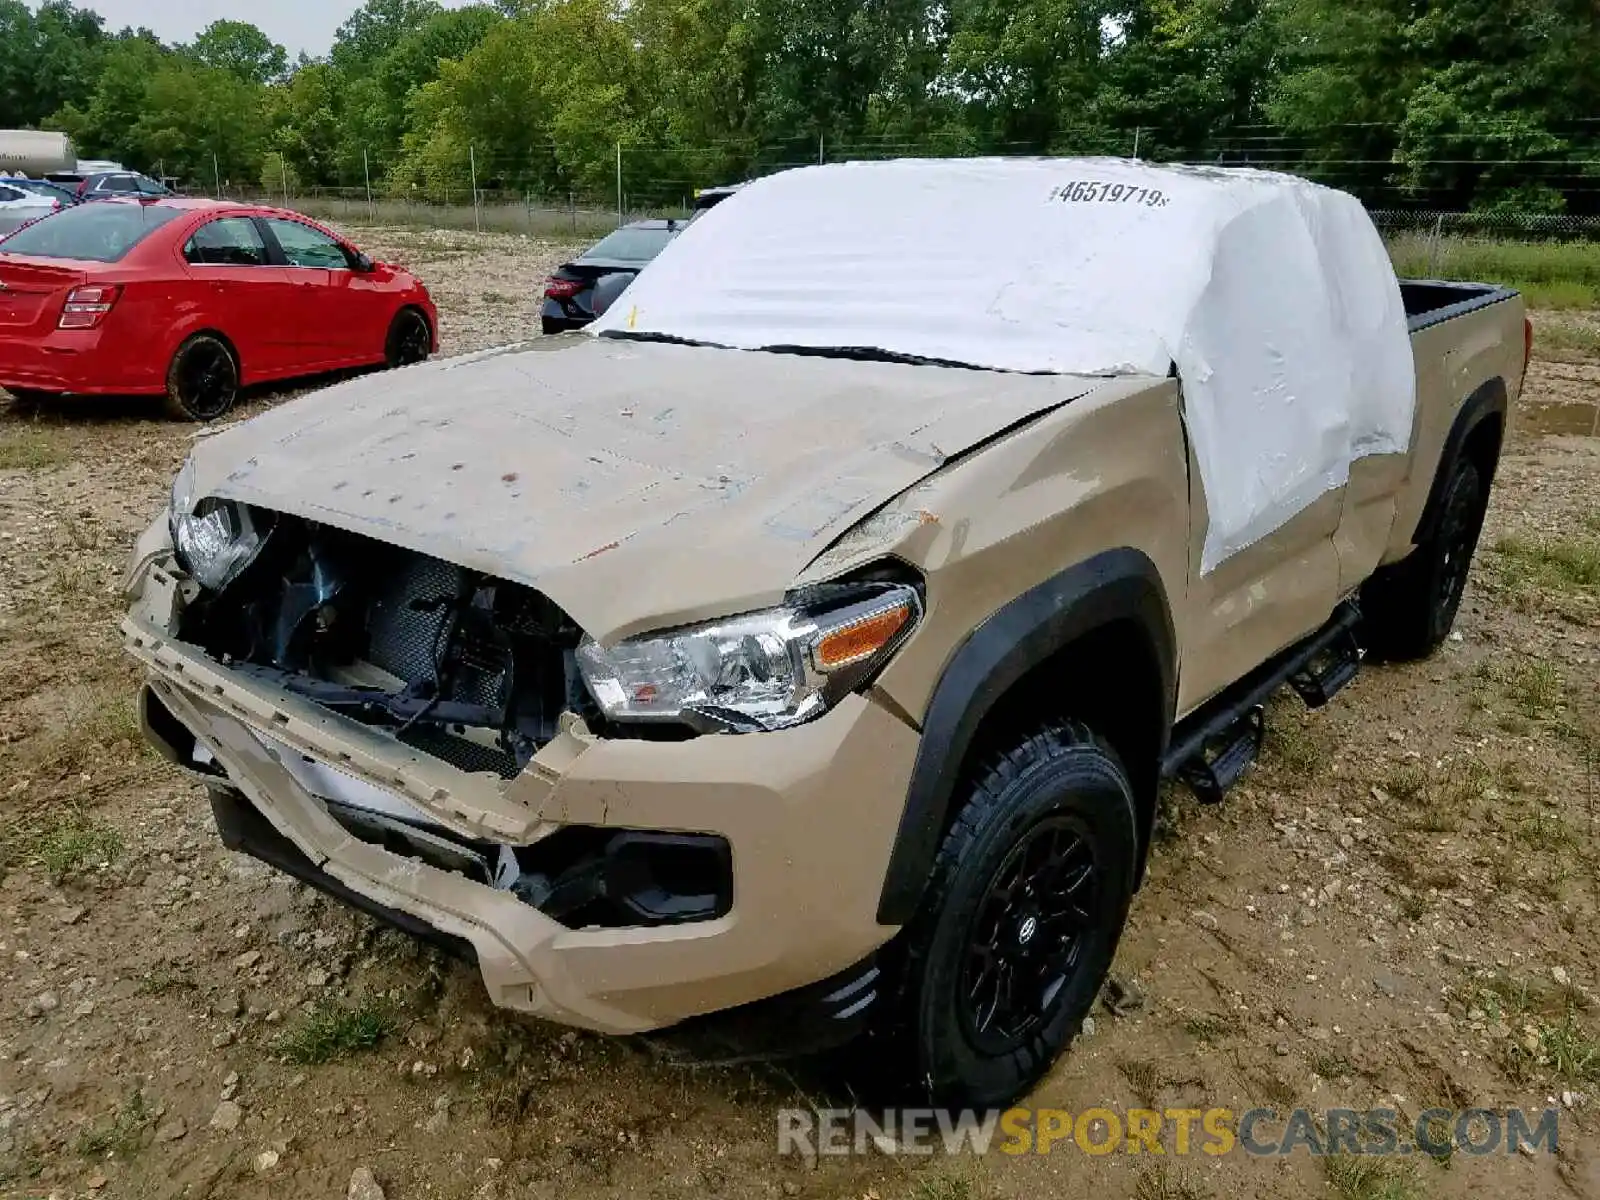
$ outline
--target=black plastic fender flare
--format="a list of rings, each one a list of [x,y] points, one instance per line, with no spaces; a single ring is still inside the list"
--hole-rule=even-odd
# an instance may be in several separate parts
[[[883,925],[904,925],[914,915],[931,872],[961,767],[984,719],[1010,688],[1032,669],[1075,640],[1113,623],[1135,621],[1148,638],[1161,679],[1161,709],[1150,717],[1160,722],[1159,760],[1171,731],[1176,699],[1176,645],[1165,589],[1154,563],[1138,549],[1122,548],[1101,553],[1060,573],[1008,603],[969,634],[947,663],[929,703],[909,789],[880,897],[877,919]]]
[[[1412,545],[1421,545],[1431,538],[1441,519],[1446,491],[1455,467],[1472,435],[1485,421],[1497,419],[1503,439],[1509,403],[1507,386],[1503,378],[1496,376],[1484,382],[1463,401],[1444,443],[1427,500],[1412,538]],[[1492,483],[1496,464],[1491,464],[1484,480],[1486,490]]]

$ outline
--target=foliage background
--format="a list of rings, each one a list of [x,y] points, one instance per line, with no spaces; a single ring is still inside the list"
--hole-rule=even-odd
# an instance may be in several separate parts
[[[293,61],[252,24],[219,20],[186,45],[164,45],[147,30],[109,31],[95,12],[52,0],[34,14],[19,0],[0,0],[0,126],[64,129],[85,157],[107,157],[202,188],[357,186],[400,197],[476,183],[554,198],[614,199],[620,143],[632,202],[674,203],[693,189],[804,161],[911,154],[1140,153],[1151,159],[1254,164],[1299,171],[1390,206],[1585,214],[1600,213],[1600,7],[1592,0],[858,0],[507,0],[444,11],[432,0],[370,0],[341,27],[326,56]]]

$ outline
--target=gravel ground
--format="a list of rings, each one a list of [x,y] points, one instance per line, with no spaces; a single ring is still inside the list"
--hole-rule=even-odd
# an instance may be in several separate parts
[[[605,1040],[494,1012],[473,973],[220,848],[201,793],[139,747],[130,701],[138,680],[116,647],[117,581],[133,539],[159,505],[194,432],[126,402],[33,413],[0,407],[0,1196],[468,1198],[800,1195],[825,1200],[970,1200],[1078,1192],[1111,1198],[1343,1197],[1352,1200],[1600,1193],[1595,1109],[1600,1078],[1600,945],[1594,932],[1600,593],[1558,564],[1600,546],[1600,440],[1590,435],[1600,394],[1600,361],[1571,354],[1536,364],[1497,488],[1485,545],[1454,640],[1430,663],[1368,670],[1323,714],[1276,703],[1268,756],[1222,808],[1204,809],[1176,792],[1115,968],[1128,997],[1104,1009],[1033,1099],[1041,1107],[1279,1107],[1561,1109],[1560,1153],[1368,1161],[1086,1155],[1064,1143],[1048,1156],[811,1159],[776,1154],[775,1110],[842,1096],[815,1067],[686,1062],[672,1039]],[[365,232],[364,246],[417,268],[439,299],[446,354],[533,336],[538,284],[573,248],[512,236]],[[252,398],[252,411],[280,402],[288,391]]]

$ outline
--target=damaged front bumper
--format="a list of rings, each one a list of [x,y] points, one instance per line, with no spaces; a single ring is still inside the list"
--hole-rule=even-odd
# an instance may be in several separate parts
[[[302,858],[275,864],[376,914],[471,953],[496,1004],[607,1034],[638,1032],[763,1000],[830,978],[864,960],[893,932],[875,921],[878,899],[916,749],[916,732],[869,699],[852,694],[817,721],[781,732],[657,741],[598,737],[571,715],[515,779],[469,772],[222,662],[174,636],[196,586],[176,567],[159,521],[141,541],[126,585],[131,607],[122,627],[127,649],[150,673],[140,710],[147,733],[164,755],[215,789],[237,825],[224,835],[264,859],[266,843]],[[593,857],[600,893],[643,879],[637,924],[624,917],[594,924],[583,905],[555,894],[535,868],[568,853]],[[660,888],[637,857],[687,846],[722,850],[727,894],[708,911],[694,884]]]

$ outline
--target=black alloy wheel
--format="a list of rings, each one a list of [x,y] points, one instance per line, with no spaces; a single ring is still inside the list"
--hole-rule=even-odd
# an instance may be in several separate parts
[[[236,402],[239,388],[239,368],[231,349],[217,336],[203,333],[194,335],[185,341],[174,356],[167,375],[167,396],[169,408],[179,417],[202,422],[218,419],[230,411]]]
[[[425,316],[416,309],[407,308],[398,313],[392,321],[386,342],[385,359],[388,366],[392,368],[411,365],[427,361],[432,351],[432,332]]]
[[[1071,816],[1041,820],[1011,851],[991,881],[987,895],[973,922],[961,988],[963,999],[960,1014],[973,1045],[989,1055],[1004,1055],[1024,1045],[1046,1022],[1056,1000],[1079,965],[1085,940],[1095,924],[1097,871],[1086,829]]]
[[[1092,730],[1076,722],[1058,720],[982,756],[952,798],[956,810],[915,917],[890,944],[884,960],[890,987],[875,1020],[875,1042],[888,1058],[889,1075],[938,1105],[981,1108],[1009,1105],[1040,1080],[1077,1033],[1103,983],[1129,910],[1141,849],[1134,789],[1115,750]]]

